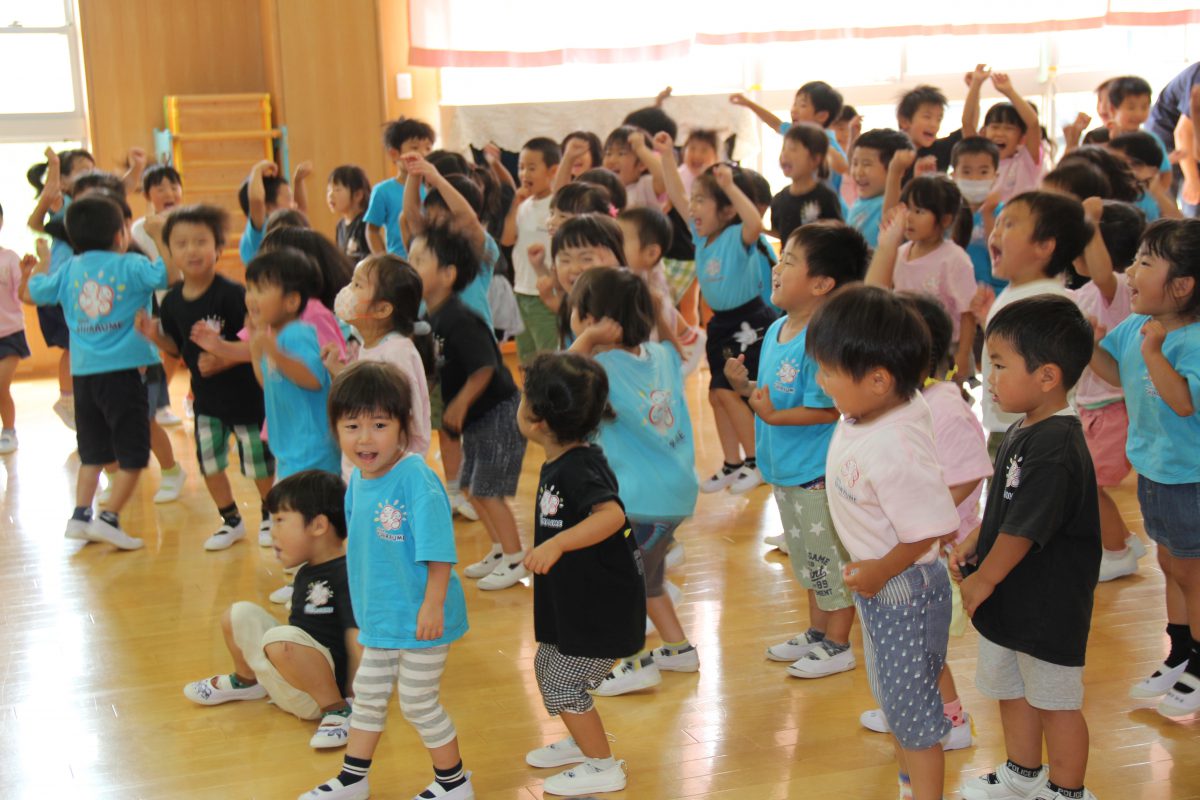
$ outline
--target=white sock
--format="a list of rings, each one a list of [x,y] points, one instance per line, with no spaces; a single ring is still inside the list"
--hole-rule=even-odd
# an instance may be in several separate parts
[[[616,765],[615,757],[611,756],[606,758],[595,758],[587,760],[587,764],[597,771],[608,769]]]

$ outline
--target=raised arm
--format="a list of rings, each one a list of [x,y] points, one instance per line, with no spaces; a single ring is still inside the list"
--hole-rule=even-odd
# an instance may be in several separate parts
[[[313,166],[311,161],[303,161],[295,169],[292,180],[292,189],[295,207],[307,216],[308,210],[307,180],[313,172]]]
[[[991,72],[985,64],[977,64],[974,70],[966,75],[966,82],[968,90],[964,105],[962,116],[962,134],[964,138],[978,135],[979,129],[978,125],[980,116],[980,95],[982,86]]]
[[[734,105],[743,107],[750,110],[763,122],[777,133],[780,133],[783,123],[781,119],[764,107],[751,100],[742,93],[735,93],[730,96],[729,100]]]
[[[736,184],[733,177],[732,169],[725,165],[719,165],[714,171],[714,177],[718,185],[730,200],[742,224],[742,243],[748,247],[754,245],[758,240],[764,229],[762,217],[754,203],[749,198]]]
[[[902,203],[887,213],[881,225],[877,245],[865,277],[865,284],[892,290],[894,284],[894,271],[899,249],[902,243],[907,220],[907,207]]]
[[[577,137],[569,141],[563,153],[559,167],[556,171],[552,184],[552,193],[571,183],[574,166],[588,153],[589,148],[587,142]]]
[[[669,134],[661,132],[655,135],[653,142],[654,149],[660,158],[660,163],[663,174],[664,186],[670,202],[680,215],[686,214],[689,204],[687,193],[680,175],[675,157],[674,145]]]
[[[433,169],[424,170],[421,165],[428,166],[423,157],[416,154],[411,154],[405,157],[406,178],[403,195],[403,204],[399,217],[400,235],[405,248],[411,248],[412,239],[424,230],[425,222],[420,190],[428,172],[437,172]]]
[[[513,176],[503,164],[501,160],[501,152],[499,147],[495,143],[489,142],[483,149],[485,160],[493,174],[502,184],[506,184],[516,190],[516,182]]]
[[[654,191],[657,196],[663,194],[666,190],[664,179],[664,171],[661,158],[652,150],[645,134],[639,131],[630,135],[628,141],[634,153],[652,177]]]
[[[904,176],[916,161],[916,151],[912,149],[903,149],[895,152],[888,166],[882,209],[882,213],[886,214],[899,203]]]
[[[1041,152],[1041,142],[1040,121],[1034,108],[1015,90],[1009,77],[1006,73],[995,72],[991,76],[992,83],[1013,105],[1018,114],[1026,126],[1025,145],[1035,163],[1040,162]]]
[[[487,232],[474,209],[452,184],[424,159],[418,157],[417,169],[428,185],[440,194],[453,218],[458,229],[469,238],[477,252],[481,252],[484,246]],[[407,167],[409,175],[413,176],[413,168],[411,164]],[[406,212],[409,204],[406,196],[405,208]]]
[[[47,160],[47,169],[44,180],[43,189],[31,214],[27,221],[28,228],[37,233],[43,233],[45,229],[45,216],[61,198],[61,171],[60,162],[57,154],[52,147],[47,147],[45,153]]]
[[[248,180],[248,192],[249,220],[255,229],[261,231],[264,227],[266,216],[266,196],[263,178],[267,176],[276,176],[280,173],[278,166],[272,161],[264,160],[255,164],[250,173]]]
[[[517,190],[504,221],[501,237],[500,244],[507,247],[515,245],[517,238],[517,217],[519,209],[522,203],[532,195],[529,190],[523,184]]]
[[[1086,218],[1094,225],[1094,233],[1083,253],[1083,274],[1090,278],[1100,292],[1106,305],[1111,303],[1118,287],[1118,280],[1115,275],[1110,254],[1103,240],[1099,227],[1103,211],[1103,200],[1098,197],[1084,199],[1083,204]]]
[[[140,146],[129,149],[128,158],[128,167],[122,179],[127,194],[133,195],[141,191],[141,182],[146,164],[146,153]]]

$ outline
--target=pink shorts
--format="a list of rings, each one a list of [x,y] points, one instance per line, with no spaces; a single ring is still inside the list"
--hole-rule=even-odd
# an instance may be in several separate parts
[[[1096,409],[1079,409],[1080,416],[1087,445],[1093,461],[1097,484],[1100,488],[1116,486],[1129,474],[1131,467],[1126,455],[1126,442],[1128,427],[1128,416],[1125,402],[1120,400]]]

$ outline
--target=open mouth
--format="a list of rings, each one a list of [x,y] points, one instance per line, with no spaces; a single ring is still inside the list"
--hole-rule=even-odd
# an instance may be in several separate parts
[[[376,463],[379,457],[378,452],[370,451],[355,451],[356,458],[362,465],[370,467]]]

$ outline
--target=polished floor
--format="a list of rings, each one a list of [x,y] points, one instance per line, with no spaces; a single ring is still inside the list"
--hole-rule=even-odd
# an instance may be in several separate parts
[[[51,381],[16,385],[21,449],[0,459],[0,782],[5,798],[292,798],[338,771],[340,752],[315,752],[307,746],[313,727],[259,701],[208,708],[194,706],[180,694],[184,683],[231,668],[216,624],[222,611],[236,599],[262,603],[283,579],[270,551],[246,541],[218,554],[202,551],[216,516],[197,472],[187,423],[170,433],[189,475],[185,496],[173,505],[152,504],[158,469],[152,465],[124,519],[126,527],[147,540],[144,551],[127,553],[63,540],[62,528],[74,495],[73,437],[49,410],[56,393]],[[758,800],[841,798],[891,800],[896,794],[889,739],[860,728],[857,714],[873,706],[864,668],[810,683],[786,677],[785,666],[764,660],[763,649],[806,628],[806,606],[783,556],[760,543],[779,526],[767,488],[746,496],[701,496],[695,515],[681,530],[687,561],[672,577],[686,593],[679,613],[703,659],[699,674],[665,674],[662,686],[642,694],[598,700],[617,756],[626,760],[630,787],[612,798]],[[1089,654],[1086,709],[1093,739],[1088,785],[1103,800],[1200,799],[1200,721],[1171,721],[1126,695],[1128,686],[1151,671],[1164,654],[1162,576],[1150,555],[1135,576],[1098,588]],[[564,736],[562,725],[544,714],[532,676],[533,638],[529,587],[483,594],[466,580],[471,630],[453,649],[442,690],[481,800],[540,799],[543,772],[524,765],[525,751]],[[955,797],[960,778],[984,771],[1003,757],[997,710],[973,690],[976,637],[971,633],[951,643],[950,662],[978,734],[975,748],[948,754],[947,797]],[[409,799],[430,780],[430,767],[418,740],[394,708],[371,775],[374,797]],[[687,386],[699,430],[698,459],[706,470],[719,460],[711,419],[701,412],[701,386],[693,379]],[[529,448],[516,511],[528,542],[540,450]],[[475,560],[488,546],[480,524],[457,523],[460,560]],[[1119,500],[1132,527],[1141,532],[1132,483],[1124,485]],[[239,476],[235,482],[239,499],[254,518],[254,487]],[[180,414],[185,383],[177,378],[172,391]],[[853,645],[862,660],[856,626]]]

